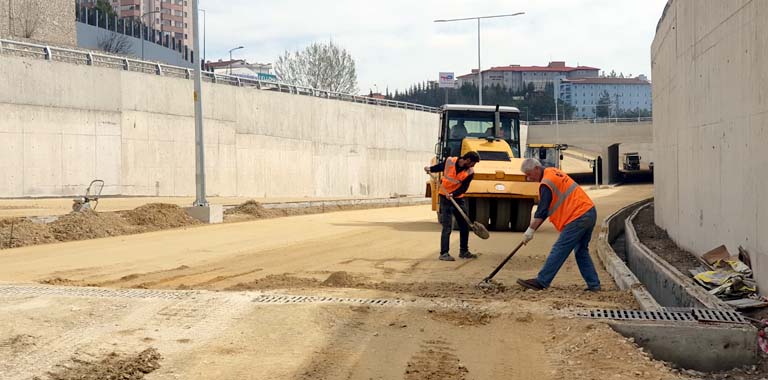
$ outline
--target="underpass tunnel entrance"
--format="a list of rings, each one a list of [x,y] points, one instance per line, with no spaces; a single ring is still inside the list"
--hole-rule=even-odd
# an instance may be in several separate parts
[[[608,184],[616,183],[622,180],[619,171],[619,142],[608,146],[605,150],[605,153],[602,158],[607,161],[602,169],[604,179],[607,179]]]

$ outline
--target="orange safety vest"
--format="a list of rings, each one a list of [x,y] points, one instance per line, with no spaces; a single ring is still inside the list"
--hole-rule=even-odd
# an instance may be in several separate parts
[[[458,158],[454,157],[448,157],[445,162],[441,190],[438,192],[444,196],[455,191],[461,186],[461,182],[466,179],[470,175],[475,173],[472,168],[458,172],[456,167]],[[464,194],[457,196],[457,198],[463,198]]]
[[[553,168],[545,168],[541,184],[548,187],[552,194],[552,199],[549,206],[549,219],[558,231],[562,231],[567,224],[577,219],[594,207],[594,203],[579,185],[566,174],[560,170]]]

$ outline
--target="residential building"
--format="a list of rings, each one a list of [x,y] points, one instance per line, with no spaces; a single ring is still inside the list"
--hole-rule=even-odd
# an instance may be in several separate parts
[[[207,71],[211,71],[215,73],[237,76],[244,78],[264,80],[277,80],[276,76],[271,73],[272,68],[272,64],[256,63],[249,63],[245,60],[240,59],[236,60],[227,60],[225,61],[220,59],[215,62],[206,62],[205,65]]]
[[[119,18],[133,18],[142,21],[152,28],[161,32],[164,38],[173,38],[188,46],[192,46],[193,41],[192,8],[192,1],[188,0],[109,0],[109,1]],[[82,6],[94,7],[97,0],[78,0],[78,3]],[[150,12],[159,12],[157,13],[146,14]]]
[[[624,111],[637,110],[650,112],[652,108],[651,82],[643,75],[633,78],[618,78],[608,77],[586,78],[576,78],[570,79],[562,77],[556,79],[556,88],[559,88],[559,98],[565,102],[575,107],[573,118],[596,118],[597,107],[602,95],[607,92],[610,102],[611,115],[618,115]]]
[[[571,67],[566,65],[564,61],[554,61],[545,66],[527,66],[515,65],[495,67],[482,71],[483,86],[486,87],[498,85],[516,91],[521,91],[527,88],[529,84],[533,84],[535,91],[543,91],[547,84],[552,84],[557,77],[575,78],[588,77],[599,77],[599,68],[584,66]],[[472,73],[457,77],[459,86],[461,86],[467,83],[477,85],[477,70],[472,70]]]

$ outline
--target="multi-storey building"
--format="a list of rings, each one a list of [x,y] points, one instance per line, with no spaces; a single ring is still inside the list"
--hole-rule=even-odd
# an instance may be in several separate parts
[[[529,84],[533,84],[535,90],[540,91],[544,89],[547,84],[553,84],[556,77],[576,78],[585,77],[598,77],[599,73],[599,69],[594,67],[584,66],[571,67],[566,65],[564,61],[554,61],[545,66],[525,66],[515,65],[496,67],[482,71],[483,86],[486,87],[498,85],[516,91],[521,91],[527,88]],[[477,69],[471,73],[457,77],[460,87],[466,83],[477,85]]]
[[[171,37],[187,46],[192,46],[193,33],[192,24],[192,1],[188,0],[109,0],[118,17],[123,18],[134,18],[143,22],[162,33],[163,37]],[[80,6],[95,6],[97,0],[79,0]]]
[[[587,78],[575,78],[571,79],[560,77],[555,80],[556,87],[559,91],[559,98],[565,102],[575,107],[573,118],[595,118],[601,97],[605,99],[603,103],[609,104],[610,115],[620,115],[622,111],[632,111],[637,110],[650,112],[652,107],[651,84],[644,75],[633,78],[617,78],[609,77]]]

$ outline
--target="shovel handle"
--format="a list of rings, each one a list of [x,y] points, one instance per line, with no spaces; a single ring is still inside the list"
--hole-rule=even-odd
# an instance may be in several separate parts
[[[500,263],[490,275],[483,280],[483,282],[487,282],[491,280],[503,267],[516,253],[521,247],[525,245],[525,241],[521,241],[517,246],[505,259],[505,260]]]
[[[464,212],[463,210],[452,197],[447,197],[446,195],[447,200],[448,198],[462,216],[468,225],[472,226],[472,223],[468,217]],[[439,188],[444,190],[444,189],[441,184]]]

